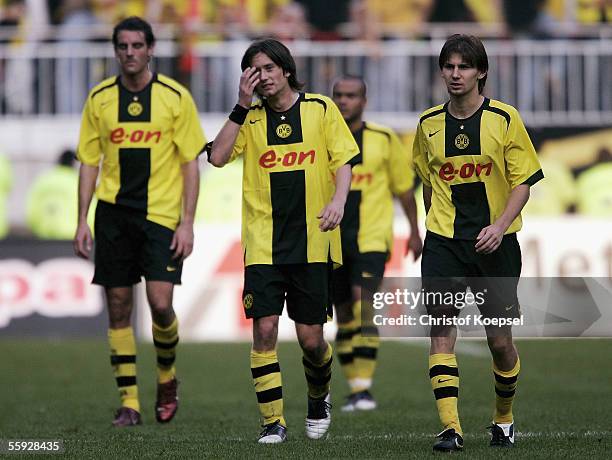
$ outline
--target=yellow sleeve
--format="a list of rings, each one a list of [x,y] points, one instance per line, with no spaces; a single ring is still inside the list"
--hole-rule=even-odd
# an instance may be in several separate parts
[[[414,168],[416,172],[426,186],[431,187],[431,182],[429,176],[429,172],[424,144],[424,137],[421,125],[421,123],[418,123],[416,132],[413,143],[413,147],[412,160]]]
[[[389,173],[391,190],[394,195],[400,195],[413,187],[414,183],[414,174],[413,167],[410,160],[410,155],[408,150],[395,133],[390,132],[390,150]]]
[[[92,166],[98,166],[99,164],[102,152],[98,122],[98,117],[96,116],[93,98],[89,96],[83,110],[79,137],[79,141],[77,149],[77,157],[80,162]]]
[[[180,111],[174,122],[174,136],[173,141],[177,148],[181,163],[186,163],[196,158],[202,151],[207,141],[201,126],[196,106],[189,92],[186,91],[181,93]]]
[[[329,166],[331,171],[334,173],[342,166],[346,164],[353,164],[354,159],[356,161],[359,154],[359,149],[346,123],[342,117],[338,108],[331,100],[326,99],[327,105],[324,120],[324,128],[327,148],[330,161]]]
[[[237,138],[234,144],[232,152],[228,162],[231,162],[243,154],[246,147],[246,123],[241,126]]]
[[[520,116],[517,110],[512,110],[510,122],[506,135],[504,152],[504,156],[506,161],[506,178],[512,190],[519,185],[524,184],[533,185],[544,177],[542,171],[537,155],[535,150]]]

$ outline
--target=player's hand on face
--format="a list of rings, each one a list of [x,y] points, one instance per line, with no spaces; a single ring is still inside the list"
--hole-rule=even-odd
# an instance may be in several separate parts
[[[238,104],[246,108],[250,108],[255,88],[260,81],[260,72],[256,68],[252,67],[247,67],[243,72],[240,78],[239,89],[239,99]]]
[[[415,233],[412,233],[407,241],[406,249],[404,255],[406,256],[410,253],[412,253],[415,261],[421,256],[423,248],[422,240],[419,234]]]
[[[88,259],[91,252],[93,241],[92,235],[89,226],[86,222],[78,224],[73,243],[74,250],[76,255],[84,259]]]
[[[173,259],[181,262],[187,258],[192,253],[194,240],[193,225],[184,223],[180,223],[176,229],[169,249],[174,250]]]
[[[475,248],[477,253],[486,254],[490,254],[496,250],[500,246],[503,236],[504,230],[494,224],[492,224],[482,229],[478,236],[477,236]]]
[[[336,228],[340,223],[342,219],[344,211],[344,205],[332,200],[329,204],[325,206],[317,216],[320,220],[319,225],[320,230],[324,232],[332,230]]]

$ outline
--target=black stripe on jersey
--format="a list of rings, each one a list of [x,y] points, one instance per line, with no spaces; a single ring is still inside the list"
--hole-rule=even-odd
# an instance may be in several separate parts
[[[148,182],[150,175],[151,164],[150,149],[144,148],[120,148],[119,152],[120,180],[120,187],[116,197],[116,204],[122,205],[142,210],[146,212],[148,204]]]
[[[272,373],[280,372],[280,367],[278,362],[254,368],[251,368],[252,377],[255,379]]]
[[[317,98],[306,98],[304,93],[300,93],[300,97],[302,98],[304,102],[314,102],[318,103],[322,105],[324,109],[324,111],[325,113],[327,109],[327,105],[325,101],[321,99]]]
[[[286,172],[275,172],[270,174],[270,181],[273,231],[272,238],[272,264],[308,263],[307,252],[306,196],[305,170],[298,170]]]
[[[136,363],[136,356],[134,355],[111,355],[110,357],[111,365],[129,364]]]
[[[137,381],[135,376],[119,376],[121,377],[116,377],[116,382],[118,387],[123,387],[136,385]]]
[[[277,112],[273,110],[267,105],[265,105],[267,132],[267,143],[269,146],[278,145],[285,145],[303,142],[300,103],[301,104],[304,95],[301,92],[295,104],[285,112]]]
[[[467,183],[451,185],[451,199],[455,208],[454,231],[453,237],[459,239],[475,239],[481,230],[490,224],[490,211],[487,198],[485,185],[482,181],[481,182]]]
[[[429,371],[429,377],[431,378],[442,375],[456,376],[457,378],[459,375],[458,368],[442,365],[434,365]]]
[[[354,139],[357,145],[360,153],[349,162],[353,166],[363,163],[363,134],[365,127],[365,122],[358,130],[352,133]]]
[[[181,98],[181,93],[176,89],[170,85],[166,83],[159,80],[158,81],[157,74],[156,74],[153,79],[153,83],[157,83],[169,89],[175,93]]]
[[[119,82],[119,89],[118,122],[151,122],[151,90],[153,79],[144,89],[139,92],[132,92],[128,90]]]
[[[443,108],[439,109],[424,115],[420,118],[419,123],[421,123],[428,118],[435,116],[441,113],[445,113],[446,111],[446,105],[447,107],[446,103]]]
[[[536,183],[544,178],[544,175],[542,170],[540,169],[521,184],[526,184],[530,186],[532,186]]]
[[[374,132],[382,134],[386,136],[388,141],[392,140],[391,139],[391,137],[390,133],[380,129],[377,129],[366,123],[364,123],[364,129]],[[360,151],[361,149],[361,144],[360,146]]]
[[[113,82],[95,91],[91,96],[92,99],[98,94],[105,90],[110,88],[118,84],[119,77],[117,77]]]
[[[494,373],[494,377],[496,381],[497,382],[501,384],[510,385],[516,383],[518,378],[518,375],[507,377],[500,375],[495,372]]]
[[[155,339],[152,341],[154,341],[154,345],[156,348],[165,349],[170,349],[175,348],[179,341],[178,336],[176,339],[171,342],[165,343],[167,342],[162,342]]]
[[[360,207],[362,196],[362,190],[350,190],[345,203],[344,214],[340,224],[342,244],[343,251],[353,253],[358,252],[358,237],[360,226]]]
[[[509,127],[511,118],[509,113],[502,109],[497,107],[490,106],[490,101],[487,97],[483,105],[483,110],[487,110],[502,116],[506,119],[507,125],[507,130]]]
[[[258,403],[269,403],[277,400],[282,399],[282,387],[277,387],[266,390],[260,392],[256,392]]]
[[[466,155],[481,155],[480,133],[481,125],[482,109],[480,109],[472,115],[465,119],[459,119],[455,118],[449,113],[447,113],[444,129],[445,141],[445,157],[450,157]]]
[[[452,397],[458,397],[458,387],[453,386],[449,386],[447,387],[442,387],[434,389],[434,395],[436,400]]]

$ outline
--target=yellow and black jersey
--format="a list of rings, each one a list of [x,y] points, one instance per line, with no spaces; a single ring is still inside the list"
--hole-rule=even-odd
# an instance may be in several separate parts
[[[408,149],[403,145],[393,130],[370,122],[364,123],[353,135],[361,153],[358,164],[353,167],[351,189],[348,196],[341,228],[343,250],[355,252],[391,252],[393,237],[393,196],[402,194],[413,187],[414,174]]]
[[[154,74],[150,83],[141,92],[133,93],[125,88],[118,77],[109,78],[93,88],[88,97],[83,111],[77,156],[82,163],[93,166],[99,166],[102,159],[101,174],[96,192],[99,200],[132,208],[146,213],[147,219],[174,230],[180,218],[183,186],[181,164],[191,161],[201,152],[206,142],[192,97],[185,88],[173,80],[162,75]]]
[[[285,112],[274,112],[265,101],[253,104],[239,133],[230,160],[244,154],[242,229],[243,247],[246,267],[253,264],[292,264],[326,262],[331,258],[335,263],[341,263],[340,229],[321,233],[317,216],[332,198],[335,188],[334,175],[338,168],[355,160],[359,152],[353,137],[335,104],[327,96],[300,92],[296,103]]]
[[[475,239],[483,228],[495,222],[504,211],[511,190],[521,184],[532,185],[544,178],[536,153],[517,110],[509,105],[486,98],[479,110],[467,119],[457,119],[448,112],[448,103],[426,110],[420,118],[413,146],[413,160],[416,171],[426,185],[432,187],[432,201],[426,220],[426,226],[429,231],[446,237],[460,239]],[[523,226],[520,214],[505,233],[517,232]]]

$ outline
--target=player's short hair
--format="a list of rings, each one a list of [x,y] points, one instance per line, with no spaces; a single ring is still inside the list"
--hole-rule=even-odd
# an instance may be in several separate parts
[[[361,96],[366,99],[367,91],[367,84],[364,78],[360,76],[349,74],[344,74],[337,78],[336,78],[332,86],[332,93],[338,82],[344,81],[356,81],[360,84],[361,92]]]
[[[488,68],[488,59],[486,51],[481,40],[475,36],[462,34],[455,34],[448,38],[443,46],[439,56],[439,66],[441,70],[452,54],[459,54],[466,63],[474,67],[479,71],[485,74],[483,78],[478,81],[478,89],[481,94],[486,83]]]
[[[289,73],[288,82],[291,88],[296,91],[302,89],[304,84],[297,79],[295,62],[288,48],[278,40],[268,38],[255,41],[248,48],[245,52],[241,62],[241,68],[244,72],[246,68],[251,66],[251,62],[255,55],[261,52],[268,56],[275,64],[282,68],[284,73]]]
[[[147,46],[148,47],[155,45],[155,37],[151,26],[148,22],[141,18],[136,16],[132,16],[123,20],[116,24],[113,30],[112,39],[113,46],[116,48],[118,45],[118,34],[122,31],[134,31],[143,32]]]

